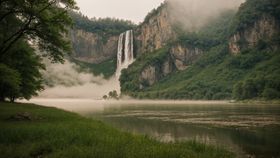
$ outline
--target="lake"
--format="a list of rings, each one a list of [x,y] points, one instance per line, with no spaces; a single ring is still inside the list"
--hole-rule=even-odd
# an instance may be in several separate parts
[[[232,104],[225,102],[167,101],[106,101],[70,99],[35,99],[30,102],[47,106],[51,106],[78,113],[84,116],[100,120],[122,130],[138,134],[144,134],[155,138],[164,142],[176,141],[195,140],[203,143],[221,146],[236,153],[237,157],[244,158],[248,157],[253,158],[280,158],[280,105],[266,105]]]

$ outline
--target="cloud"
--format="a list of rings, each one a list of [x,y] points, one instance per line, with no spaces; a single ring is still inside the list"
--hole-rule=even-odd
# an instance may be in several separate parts
[[[169,3],[169,7],[168,7],[170,14],[171,19],[175,24],[179,24],[180,25],[185,29],[189,31],[194,31],[198,29],[204,25],[210,20],[218,16],[223,12],[227,10],[237,10],[241,3],[242,3],[246,0],[167,0],[167,3]]]

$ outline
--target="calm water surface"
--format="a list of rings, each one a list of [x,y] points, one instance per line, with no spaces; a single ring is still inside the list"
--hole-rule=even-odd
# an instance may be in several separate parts
[[[127,101],[112,102],[88,100],[76,100],[62,99],[58,100],[44,99],[38,99],[30,101],[35,103],[48,106],[52,106],[79,113],[87,117],[101,120],[123,130],[135,133],[145,134],[165,142],[176,141],[195,140],[203,143],[212,144],[224,147],[234,152],[238,157],[243,158],[249,157],[256,158],[280,158],[280,105],[239,105],[220,102],[196,102],[148,101],[144,102],[140,101]]]

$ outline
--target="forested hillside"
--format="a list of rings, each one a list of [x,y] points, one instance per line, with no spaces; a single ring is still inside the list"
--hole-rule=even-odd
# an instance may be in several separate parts
[[[280,17],[280,1],[276,0],[248,0],[241,5],[237,13],[233,11],[228,11],[224,12],[218,17],[196,32],[189,32],[183,31],[176,27],[175,30],[178,35],[177,39],[171,41],[165,46],[159,50],[152,52],[147,52],[143,55],[140,55],[134,63],[126,70],[124,70],[120,80],[123,94],[132,96],[137,98],[162,99],[208,99],[212,100],[231,99],[280,99],[280,54],[279,49]]]

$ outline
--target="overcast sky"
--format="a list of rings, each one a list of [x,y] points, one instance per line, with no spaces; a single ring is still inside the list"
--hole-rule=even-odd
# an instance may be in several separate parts
[[[163,0],[76,0],[77,4],[80,9],[81,12],[91,18],[94,17],[113,17],[123,19],[130,20],[136,23],[138,23],[142,21],[149,11],[150,11],[154,8],[158,7]]]

